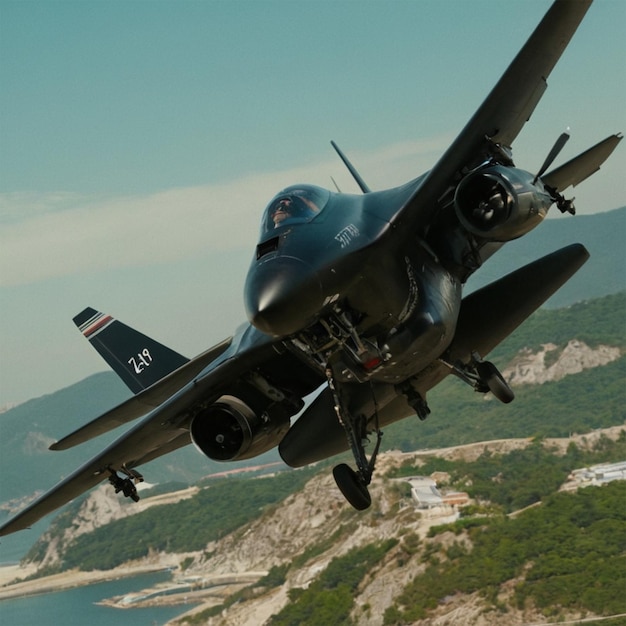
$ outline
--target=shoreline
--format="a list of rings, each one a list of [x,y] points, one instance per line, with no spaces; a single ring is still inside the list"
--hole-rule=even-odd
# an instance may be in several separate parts
[[[35,566],[8,565],[0,566],[0,601],[61,592],[71,589],[152,573],[178,570],[178,562],[174,559],[170,564],[167,559],[156,562],[122,566],[109,570],[84,571],[75,569],[27,580],[23,579],[34,574],[38,571]],[[218,604],[230,595],[263,577],[267,571],[235,574],[223,574],[197,580],[171,580],[156,585],[148,589],[129,590],[127,594],[104,599],[99,604],[113,608],[124,609],[184,605],[202,605],[214,599]]]
[[[265,575],[267,571],[256,571],[236,574],[223,574],[206,577],[194,577],[190,579],[176,579],[158,584],[152,587],[105,599],[98,603],[105,606],[121,609],[143,608],[147,607],[204,604],[213,600],[215,604],[220,604],[228,597],[249,585],[255,583]]]
[[[23,579],[36,573],[36,566],[0,566],[0,600],[21,598],[57,592],[79,587],[145,574],[158,572],[177,567],[177,562],[168,563],[158,562],[160,563],[139,564],[132,566],[123,566],[110,570],[81,571],[76,569],[28,580]]]

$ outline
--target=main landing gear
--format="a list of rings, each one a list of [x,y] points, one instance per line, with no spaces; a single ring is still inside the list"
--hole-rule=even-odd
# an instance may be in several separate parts
[[[383,433],[377,426],[375,431],[377,439],[374,450],[369,460],[366,455],[363,442],[367,439],[367,421],[365,417],[353,417],[345,407],[336,385],[332,370],[330,366],[326,368],[328,384],[333,396],[334,406],[337,417],[345,431],[357,466],[357,472],[345,463],[337,465],[333,470],[333,476],[338,487],[348,502],[357,510],[366,510],[371,504],[371,497],[368,489],[373,473]]]
[[[122,472],[126,474],[126,478],[123,478],[117,474],[117,472],[109,468],[110,475],[109,480],[110,484],[114,487],[116,494],[122,492],[125,497],[130,497],[133,501],[138,502],[140,498],[137,492],[136,484],[143,482],[144,478],[139,472],[131,469],[122,468]]]
[[[470,362],[466,365],[456,365],[448,363],[440,359],[442,363],[449,367],[456,376],[473,387],[478,393],[486,393],[490,391],[498,400],[504,403],[510,403],[514,398],[514,392],[494,364],[488,361],[484,361],[477,352],[472,352]]]

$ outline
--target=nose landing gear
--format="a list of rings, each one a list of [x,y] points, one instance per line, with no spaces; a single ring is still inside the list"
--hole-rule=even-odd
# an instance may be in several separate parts
[[[357,510],[361,511],[367,509],[371,504],[371,498],[368,488],[374,471],[376,458],[379,450],[383,432],[376,426],[375,431],[377,439],[374,450],[369,460],[364,449],[364,443],[367,439],[367,421],[365,417],[356,417],[352,416],[345,405],[335,382],[332,369],[329,365],[325,371],[329,387],[332,393],[335,411],[338,419],[345,431],[358,469],[356,471],[344,463],[337,465],[333,470],[333,476],[338,487],[348,502]]]
[[[356,509],[360,511],[367,509],[371,504],[371,498],[368,488],[374,471],[376,458],[379,450],[383,433],[378,426],[378,421],[373,431],[376,435],[376,444],[369,460],[363,446],[368,437],[368,426],[366,417],[352,415],[337,385],[331,365],[327,365],[325,370],[328,384],[332,394],[335,412],[338,420],[345,432],[357,467],[356,471],[344,463],[337,465],[333,470],[333,476],[338,487],[348,502]],[[468,364],[453,364],[439,358],[453,373],[480,393],[491,392],[500,402],[509,403],[514,399],[514,393],[498,369],[493,363],[484,360],[474,351]],[[430,411],[424,399],[417,392],[402,387],[402,391],[421,419],[425,419]],[[378,420],[378,411],[374,413]]]
[[[371,505],[371,496],[368,489],[368,485],[358,472],[355,471],[348,465],[344,463],[334,467],[333,474],[336,484],[346,499],[355,509],[360,511],[365,510]]]

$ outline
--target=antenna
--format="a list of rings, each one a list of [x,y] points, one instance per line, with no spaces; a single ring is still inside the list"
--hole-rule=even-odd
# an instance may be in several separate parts
[[[558,155],[570,137],[569,132],[569,128],[559,136],[551,150],[548,154],[543,164],[533,180],[534,185],[540,177],[544,174]]]
[[[356,169],[334,141],[331,140],[331,144],[341,159],[348,169],[360,188],[362,192],[366,194],[372,192],[368,186],[359,174]]]

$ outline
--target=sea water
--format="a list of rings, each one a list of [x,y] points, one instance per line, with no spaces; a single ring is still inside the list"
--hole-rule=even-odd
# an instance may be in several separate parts
[[[171,580],[171,572],[146,574],[55,592],[21,598],[0,600],[0,626],[161,626],[171,619],[191,609],[194,605],[183,605],[160,607],[119,609],[95,604],[103,600],[152,587],[156,583]],[[46,528],[48,522],[40,521],[31,528],[0,538],[0,566],[18,563]],[[0,524],[8,518],[7,511],[0,511]]]
[[[168,571],[154,574],[146,574],[57,592],[0,601],[0,625],[6,626],[161,626],[170,620],[192,608],[193,604],[161,607],[121,609],[95,604],[102,600],[151,587],[157,583],[169,580],[171,575]]]

